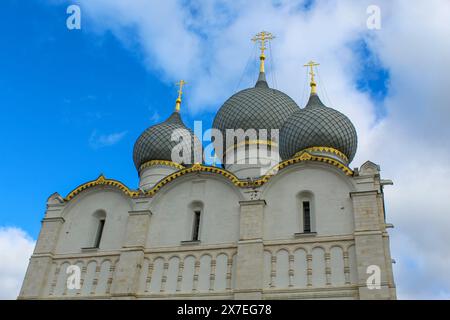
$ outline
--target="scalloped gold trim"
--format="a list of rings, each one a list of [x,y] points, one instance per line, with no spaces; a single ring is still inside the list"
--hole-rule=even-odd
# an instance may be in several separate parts
[[[147,162],[146,162],[140,166],[139,171],[141,171],[144,169],[154,165],[163,165],[175,168],[179,170],[183,169],[186,167],[182,165],[172,161],[164,160],[152,160]]]
[[[270,170],[268,174],[267,174],[261,179],[265,179],[267,176],[271,176],[276,170],[280,170],[292,164],[304,161],[315,161],[327,163],[331,164],[337,167],[342,170],[345,174],[349,176],[353,175],[353,171],[348,167],[335,159],[324,156],[317,156],[309,153],[309,152],[305,150],[297,154],[296,157],[287,160],[280,163]]]
[[[340,151],[336,149],[331,147],[315,146],[314,147],[310,147],[298,152],[294,155],[294,158],[306,151],[307,152],[325,152],[332,153],[338,156],[347,162],[349,161],[348,157],[343,153]]]
[[[200,164],[196,164],[189,168],[184,169],[174,173],[165,178],[152,188],[145,193],[145,195],[152,196],[166,184],[183,175],[193,172],[206,172],[217,173],[227,178],[235,185],[239,187],[258,187],[264,184],[273,176],[275,172],[293,164],[305,161],[315,161],[327,163],[335,166],[342,170],[345,174],[349,176],[353,175],[353,171],[342,163],[332,158],[312,155],[306,151],[304,151],[296,157],[282,162],[270,169],[268,173],[259,179],[255,180],[251,182],[247,180],[241,180],[229,171],[215,167],[205,166]]]
[[[228,179],[235,185],[239,187],[247,187],[249,183],[246,181],[242,181],[229,171],[216,167],[209,166],[205,166],[200,164],[194,164],[192,167],[183,169],[172,174],[163,179],[159,182],[152,188],[145,193],[145,195],[152,196],[163,187],[163,186],[177,178],[186,174],[196,172],[207,172],[220,174]]]
[[[141,195],[152,196],[154,195],[164,186],[177,178],[190,173],[199,172],[207,172],[221,175],[228,179],[236,186],[241,188],[252,187],[257,187],[261,186],[270,180],[271,177],[274,176],[277,171],[296,163],[307,161],[316,161],[330,164],[342,170],[345,174],[349,176],[353,175],[353,171],[345,165],[335,159],[324,156],[318,156],[311,154],[306,150],[304,150],[296,155],[296,157],[284,161],[271,168],[267,174],[258,179],[253,181],[241,180],[229,171],[213,166],[207,166],[197,163],[190,167],[184,167],[181,170],[177,171],[158,182],[154,187],[142,194],[138,191],[131,190],[119,181],[107,179],[102,175],[96,180],[86,183],[80,186],[70,193],[65,199],[67,202],[83,191],[89,188],[100,185],[105,185],[117,187],[130,197],[137,197]]]
[[[92,181],[86,183],[81,185],[71,192],[68,195],[65,199],[67,201],[71,200],[73,198],[83,191],[89,188],[101,185],[110,186],[118,188],[123,192],[130,197],[136,197],[140,194],[139,191],[135,191],[131,190],[126,186],[122,183],[116,180],[108,179],[105,178],[104,175],[100,175],[96,180]]]

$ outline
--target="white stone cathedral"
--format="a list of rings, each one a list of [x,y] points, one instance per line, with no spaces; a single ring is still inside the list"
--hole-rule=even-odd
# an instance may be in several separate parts
[[[65,197],[55,193],[49,197],[41,231],[24,280],[19,299],[300,299],[396,299],[387,227],[393,227],[385,221],[383,186],[393,182],[381,179],[379,166],[369,161],[352,170],[349,165],[356,153],[357,137],[355,127],[345,115],[323,104],[316,93],[313,63],[307,64],[311,69],[311,93],[308,103],[302,109],[287,95],[268,86],[264,68],[264,48],[271,35],[262,31],[255,39],[260,41],[262,50],[260,73],[255,86],[238,92],[228,99],[216,114],[213,127],[224,136],[227,129],[279,130],[279,139],[273,139],[258,133],[239,142],[215,140],[216,153],[222,165],[207,165],[201,161],[173,161],[173,150],[180,141],[194,150],[192,157],[201,150],[201,143],[184,124],[180,115],[182,81],[175,111],[165,122],[149,127],[136,141],[133,158],[140,178],[139,188],[131,189],[118,181],[101,176],[76,188]],[[172,140],[172,133],[180,128],[189,139]]]

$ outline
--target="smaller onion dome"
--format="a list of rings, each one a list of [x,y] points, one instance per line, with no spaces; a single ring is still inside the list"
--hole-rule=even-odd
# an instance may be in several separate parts
[[[294,156],[298,152],[313,147],[327,147],[335,149],[343,153],[347,159],[342,159],[347,163],[351,162],[356,153],[357,145],[357,133],[352,123],[345,115],[338,111],[328,107],[324,106],[317,95],[312,94],[306,107],[294,113],[284,124],[280,131],[280,154],[283,159],[288,159]]]
[[[180,87],[179,96],[176,102],[176,109],[167,120],[162,123],[152,126],[145,130],[137,140],[134,146],[133,159],[136,167],[138,171],[143,164],[149,161],[156,160],[163,160],[177,162],[172,159],[172,152],[177,146],[177,150],[191,150],[189,162],[179,163],[185,165],[195,163],[198,158],[202,162],[202,145],[200,141],[194,134],[192,130],[185,126],[179,113],[181,101],[181,96],[182,92]],[[176,139],[172,140],[172,135],[176,131]],[[184,83],[182,81],[181,88]]]
[[[356,154],[357,146],[357,133],[351,121],[342,113],[334,109],[325,106],[321,101],[316,93],[316,85],[313,72],[311,72],[312,76],[311,87],[312,91],[308,102],[305,108],[297,111],[289,117],[283,125],[280,131],[280,156],[284,159],[288,159],[293,157],[299,152],[309,148],[315,148],[316,153],[322,147],[326,154],[335,153],[343,163],[347,164],[351,162]]]

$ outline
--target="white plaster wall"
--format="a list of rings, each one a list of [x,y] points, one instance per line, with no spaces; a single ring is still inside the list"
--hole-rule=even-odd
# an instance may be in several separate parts
[[[323,248],[319,247],[315,247],[312,251],[312,286],[315,287],[323,287],[326,285],[325,262],[325,251]]]
[[[271,251],[264,251],[264,288],[269,288],[271,284],[271,266],[272,254],[269,252]]]
[[[219,254],[216,260],[216,271],[215,280],[214,285],[215,283],[214,290],[217,291],[224,291],[226,288],[227,265],[228,259],[227,255],[223,254]]]
[[[116,250],[121,248],[124,238],[127,220],[131,207],[130,200],[118,189],[95,188],[84,192],[73,199],[69,206],[63,210],[63,217],[65,220],[61,231],[56,249],[56,253],[60,254],[75,253],[81,252],[81,248],[93,247],[98,226],[97,221],[92,215],[100,209],[106,212],[105,224],[100,245],[100,250]]]
[[[345,284],[344,262],[343,251],[341,247],[335,246],[331,248],[330,253],[330,257],[331,279],[331,284],[335,286],[340,286]]]
[[[187,256],[184,261],[184,267],[182,275],[182,279],[181,290],[183,292],[192,292],[193,288],[193,284],[195,265],[195,257],[193,256]]]
[[[208,292],[210,288],[210,284],[211,264],[211,256],[206,254],[201,256],[200,261],[199,275],[198,282],[198,291],[203,292]]]
[[[280,288],[287,288],[289,285],[289,254],[287,250],[282,249],[277,252],[276,257],[276,270],[275,287]]]
[[[354,245],[348,248],[349,259],[350,273],[350,281],[352,284],[356,284],[358,283],[357,264],[356,249]]]
[[[96,289],[95,293],[101,295],[106,293],[107,291],[108,281],[110,274],[111,261],[107,260],[106,260],[101,263],[100,267],[98,283],[96,287]]]
[[[303,249],[297,249],[294,253],[294,279],[293,283],[294,287],[306,288],[307,286],[307,252]]]
[[[175,293],[176,291],[177,284],[177,280],[179,268],[180,259],[177,257],[173,257],[169,259],[169,263],[167,273],[167,280],[165,288],[165,292],[171,293]]]
[[[95,261],[90,261],[87,265],[85,278],[84,279],[83,285],[81,289],[81,293],[83,296],[87,296],[93,293],[93,282],[95,278],[95,275],[97,266],[97,262]]]
[[[319,236],[351,234],[353,230],[353,223],[352,204],[349,194],[352,190],[351,180],[332,166],[313,163],[300,163],[281,171],[267,183],[261,197],[266,200],[264,223],[264,240],[281,239],[290,239],[297,233],[303,232],[302,223],[302,214],[297,195],[304,191],[310,191],[314,196],[314,200],[312,216],[312,225]]]
[[[67,275],[66,271],[70,264],[68,262],[64,262],[59,268],[59,272],[56,279],[56,285],[53,294],[57,296],[62,296],[66,291],[67,285],[66,287]]]
[[[153,271],[151,275],[151,281],[149,291],[153,293],[159,293],[161,290],[162,279],[164,266],[164,262],[163,258],[157,258],[153,263]]]
[[[147,281],[147,279],[151,279],[149,277],[149,272],[153,271],[151,270],[153,269],[149,270],[150,263],[149,259],[145,258],[142,264],[142,267],[141,272],[139,278],[138,292],[141,293],[147,293],[149,290],[149,284]]]
[[[47,297],[48,296],[50,295],[52,288],[52,281],[54,277],[56,282],[57,278],[55,275],[57,267],[57,265],[56,263],[52,263],[52,265],[50,269],[49,275],[47,279],[47,283],[45,285],[44,293],[43,295]]]
[[[240,194],[236,187],[224,179],[205,175],[192,175],[179,178],[172,183],[166,186],[157,193],[150,206],[152,214],[147,241],[147,247],[179,246],[182,241],[188,241],[192,239],[193,220],[192,203],[197,202],[203,204],[203,211],[201,216],[199,238],[202,245],[209,244],[219,244],[237,242],[239,235],[239,208]]]

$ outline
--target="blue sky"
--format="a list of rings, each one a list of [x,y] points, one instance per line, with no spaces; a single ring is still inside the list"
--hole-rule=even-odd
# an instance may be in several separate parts
[[[131,42],[124,45],[110,31],[98,32],[88,19],[83,19],[82,29],[69,31],[66,27],[66,3],[48,5],[43,1],[20,1],[8,0],[2,2],[0,12],[0,28],[4,44],[0,53],[0,82],[1,86],[0,101],[4,111],[0,120],[1,148],[4,152],[0,161],[2,179],[9,182],[1,184],[0,191],[4,200],[0,202],[0,225],[20,226],[33,237],[37,237],[44,212],[47,197],[55,191],[64,196],[81,183],[94,179],[101,173],[119,180],[132,187],[137,185],[137,174],[132,161],[132,149],[135,140],[146,127],[158,121],[162,121],[172,112],[177,89],[166,81],[160,81],[161,73],[145,67],[139,44]],[[358,79],[358,85],[376,95],[381,91],[385,94],[383,79],[387,75],[368,63],[363,71],[365,76]],[[203,120],[203,128],[210,128],[214,112],[203,112],[194,116],[185,111],[183,117],[186,123],[192,127],[194,120]],[[108,135],[116,135],[124,138],[110,146],[103,146]],[[370,55],[363,43],[359,43],[361,61]],[[187,87],[185,107],[189,105],[189,87]],[[239,78],[242,74],[236,74],[236,83]]]
[[[1,148],[3,152],[0,162],[2,182],[0,189],[0,225],[20,226],[36,239],[44,212],[47,197],[55,191],[64,196],[81,183],[94,179],[101,173],[135,187],[138,181],[132,158],[132,149],[135,140],[146,127],[158,121],[162,121],[172,112],[177,94],[175,87],[159,81],[158,73],[148,71],[143,65],[139,50],[129,50],[109,32],[98,34],[89,31],[89,20],[83,21],[83,29],[70,31],[66,27],[66,5],[47,5],[39,1],[22,1],[6,0],[0,4],[0,27],[3,45],[0,51],[0,104],[3,110],[0,120]],[[123,139],[111,146],[103,146],[99,137],[124,133]],[[188,125],[192,126],[193,121],[186,112],[183,117]],[[206,113],[202,118],[207,123],[211,123],[211,113]]]
[[[449,73],[450,57],[449,27],[450,3],[446,0],[418,3],[413,6],[406,0],[378,0],[382,15],[382,29],[375,31],[366,28],[368,0],[274,0],[254,1],[196,0],[134,1],[108,0],[3,0],[0,4],[0,104],[2,112],[0,118],[0,179],[0,227],[17,227],[6,247],[18,252],[22,249],[13,247],[17,239],[27,239],[30,253],[34,244],[26,235],[37,238],[49,195],[58,191],[63,197],[80,184],[96,178],[102,173],[135,188],[139,179],[131,157],[135,140],[148,126],[164,120],[173,110],[177,92],[174,83],[182,79],[187,81],[182,110],[183,120],[192,128],[194,120],[203,120],[203,130],[210,128],[216,109],[237,90],[253,85],[257,72],[257,51],[249,39],[263,28],[276,34],[267,63],[269,85],[276,78],[276,88],[287,93],[301,106],[305,101],[306,72],[302,65],[312,59],[320,62],[318,90],[324,103],[348,115],[358,131],[358,152],[351,166],[356,167],[369,160],[381,165],[383,178],[392,179],[395,185],[385,190],[388,221],[397,227],[390,231],[395,277],[400,298],[449,298],[450,235],[448,231],[450,201],[448,184],[450,151]],[[80,4],[82,11],[82,29],[70,31],[66,28],[66,7],[74,3]],[[0,287],[2,283],[1,275],[19,269],[15,261],[0,264]],[[29,257],[28,251],[24,251],[20,272],[15,275],[18,289]],[[423,215],[426,211],[431,233],[423,233]],[[11,290],[0,288],[0,295]],[[0,251],[0,262],[5,259]]]

